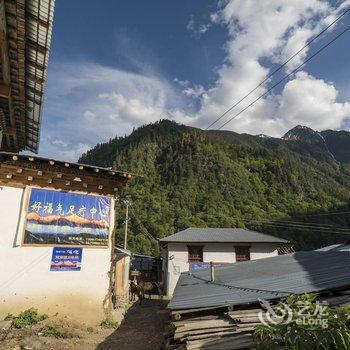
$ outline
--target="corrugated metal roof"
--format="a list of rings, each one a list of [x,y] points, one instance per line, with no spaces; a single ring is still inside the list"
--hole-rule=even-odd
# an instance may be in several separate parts
[[[335,251],[322,251],[300,252],[257,260],[237,263],[215,269],[215,283],[210,282],[210,269],[202,270],[195,273],[182,273],[178,282],[172,299],[168,306],[172,310],[247,304],[256,302],[260,299],[270,300],[277,299],[293,294],[298,294],[333,289],[350,286],[350,251]]]
[[[133,255],[132,254],[131,251],[120,247],[115,247],[115,252],[118,253],[123,254],[129,256]]]
[[[350,244],[348,243],[344,244],[336,244],[329,246],[318,249],[317,251],[346,251],[350,252]]]
[[[236,228],[188,228],[188,229],[181,231],[170,236],[164,238],[159,241],[164,242],[187,242],[191,243],[198,242],[216,242],[239,243],[288,243],[288,241],[277,237],[253,231],[244,229]]]
[[[0,22],[3,35],[3,48],[0,73],[6,91],[0,97],[0,130],[3,137],[0,147],[5,150],[17,152],[23,150],[37,152],[40,135],[41,119],[41,113],[50,47],[54,8],[55,0],[5,0],[0,3]]]
[[[39,144],[42,113],[42,105],[44,93],[44,89],[47,71],[51,41],[53,19],[55,0],[30,0],[26,2],[26,62],[26,87],[26,149],[31,151],[37,153]]]

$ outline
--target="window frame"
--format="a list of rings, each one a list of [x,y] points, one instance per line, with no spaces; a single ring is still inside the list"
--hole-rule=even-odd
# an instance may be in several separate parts
[[[235,252],[235,262],[251,261],[251,246],[249,245],[236,245],[234,246]],[[248,252],[248,259],[243,259],[239,258],[239,259],[237,258],[239,253],[237,251],[241,249],[249,251]],[[243,255],[242,253],[239,255]]]
[[[204,262],[203,259],[203,255],[204,245],[187,245],[188,261],[188,263],[197,262]],[[190,254],[190,249],[199,249],[201,250],[200,254],[197,254],[200,256],[200,260],[197,259],[195,260],[191,258],[190,259],[191,252]]]

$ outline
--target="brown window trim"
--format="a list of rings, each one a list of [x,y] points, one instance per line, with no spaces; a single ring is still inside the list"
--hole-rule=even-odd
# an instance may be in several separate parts
[[[236,258],[236,262],[248,261],[251,260],[251,250],[250,252],[251,246],[249,245],[244,245],[240,244],[234,246]],[[241,252],[238,251],[241,249]]]
[[[203,262],[203,251],[204,245],[187,245],[188,255],[188,261],[189,263],[194,262]],[[201,251],[199,255],[199,259],[196,259],[190,258],[190,249],[194,249],[193,248],[201,249]]]

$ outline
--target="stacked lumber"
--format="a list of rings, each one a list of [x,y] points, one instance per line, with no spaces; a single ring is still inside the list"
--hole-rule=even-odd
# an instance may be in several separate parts
[[[256,306],[245,306],[241,305],[240,308],[247,307],[244,309],[237,309],[225,308],[217,309],[211,308],[199,309],[177,310],[172,313],[174,319],[165,337],[164,350],[239,350],[248,349],[252,343],[252,337],[255,327],[260,324],[258,313],[263,310]],[[346,306],[350,306],[350,290],[344,290],[340,291],[328,292],[328,294],[318,297],[319,301],[327,304],[332,307]]]
[[[195,316],[197,315],[187,315],[185,319],[173,321],[165,343],[164,349],[169,350],[195,350],[200,349],[211,350],[248,349],[252,342],[252,334],[255,328],[259,323],[258,313],[261,309],[246,309],[233,311],[214,313],[207,315]]]

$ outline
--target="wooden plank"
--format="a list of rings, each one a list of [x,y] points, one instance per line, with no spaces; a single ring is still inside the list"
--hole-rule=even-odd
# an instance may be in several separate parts
[[[179,321],[173,321],[172,324],[176,327],[181,326],[185,324],[203,320],[211,320],[220,319],[224,319],[226,318],[224,314],[212,314],[214,315],[199,316]]]
[[[234,315],[235,316],[249,314],[253,313],[258,314],[258,313],[263,310],[260,308],[257,308],[253,309],[244,309],[240,310],[230,311],[226,314],[230,315]]]
[[[246,317],[238,318],[234,318],[235,321],[236,319],[238,323],[247,323],[260,322],[260,320],[258,316],[253,316],[251,317]]]
[[[191,335],[207,334],[208,335],[214,333],[226,331],[231,331],[229,332],[235,331],[236,328],[234,327],[215,327],[217,328],[205,329],[198,329],[191,331],[190,331],[183,333],[175,333],[174,335],[174,339],[177,340],[186,338]]]
[[[177,333],[184,332],[197,329],[205,329],[221,327],[232,327],[236,325],[236,323],[231,320],[226,319],[228,320],[215,320],[201,321],[190,323],[191,324],[186,324],[182,326],[177,328],[176,331]]]
[[[219,338],[232,335],[233,334],[237,334],[237,331],[227,330],[225,331],[218,332],[207,334],[209,333],[204,334],[194,335],[188,336],[187,339],[189,341],[206,339],[207,338],[211,338],[211,339],[215,338]]]
[[[228,305],[225,306],[216,306],[210,307],[198,308],[184,309],[172,310],[171,313],[172,315],[179,314],[187,314],[200,312],[210,310],[215,310],[226,309],[227,311]]]
[[[196,341],[187,341],[187,349],[211,349],[209,348],[218,349],[240,349],[240,346],[246,346],[252,344],[252,334],[239,334],[236,335],[229,336],[219,339],[200,340]]]
[[[9,99],[10,95],[10,86],[7,84],[2,83],[1,85],[0,83],[0,97],[5,99]]]

